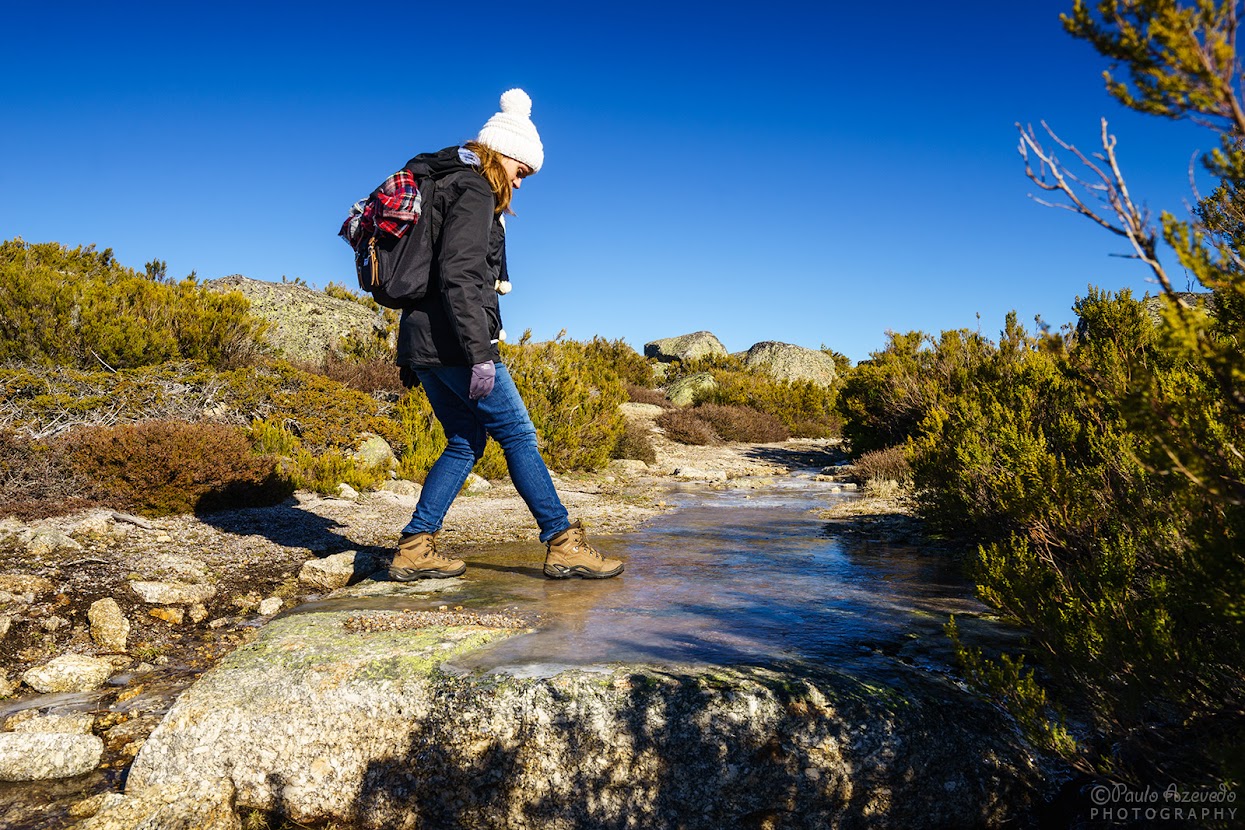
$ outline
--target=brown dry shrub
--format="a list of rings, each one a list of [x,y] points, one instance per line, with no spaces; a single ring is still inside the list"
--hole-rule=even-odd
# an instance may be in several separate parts
[[[707,445],[717,443],[717,438],[711,426],[696,415],[694,410],[682,409],[673,409],[665,411],[655,419],[655,423],[664,429],[666,437],[676,442],[693,445]]]
[[[148,421],[115,427],[90,427],[77,430],[63,439],[65,452],[78,470],[115,501],[141,513],[154,516],[273,504],[291,495],[293,487],[277,473],[275,459],[253,453],[251,442],[241,429],[217,424],[168,421]]]
[[[298,368],[317,374],[356,390],[370,394],[378,391],[402,393],[406,390],[400,380],[398,367],[391,358],[374,358],[358,360],[331,352],[326,354],[324,361],[318,365],[307,363],[297,364]]]
[[[649,430],[644,426],[634,422],[628,421],[613,450],[612,457],[616,459],[624,459],[639,460],[651,464],[656,462],[656,454]]]
[[[0,430],[0,517],[12,517],[26,521],[74,512],[100,503],[99,494],[89,480],[73,467],[57,445],[34,441],[11,430]]]
[[[661,391],[627,382],[626,387],[627,397],[631,402],[656,405],[666,409],[674,406]]]
[[[891,480],[903,483],[910,480],[911,472],[906,450],[904,445],[895,445],[883,449],[866,452],[856,459],[854,476],[859,483],[867,485],[871,482]]]
[[[709,424],[720,438],[726,441],[765,443],[784,441],[790,437],[790,433],[781,421],[772,415],[749,406],[706,404],[695,407],[694,414]]]

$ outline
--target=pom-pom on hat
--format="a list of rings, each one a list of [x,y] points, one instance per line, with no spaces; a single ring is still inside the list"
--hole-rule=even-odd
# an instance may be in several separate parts
[[[480,131],[477,138],[478,142],[504,155],[526,164],[535,172],[540,170],[544,159],[543,145],[531,118],[532,101],[528,94],[521,89],[516,88],[506,91],[500,98],[501,111],[493,115]]]

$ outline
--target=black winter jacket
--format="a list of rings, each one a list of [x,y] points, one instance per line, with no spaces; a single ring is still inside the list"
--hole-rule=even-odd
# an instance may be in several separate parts
[[[433,154],[418,155],[405,165],[419,176],[422,190],[425,175],[433,178],[431,205],[424,201],[420,222],[432,221],[433,251],[427,296],[403,310],[398,333],[397,358],[398,366],[418,368],[471,365],[500,359],[496,341],[502,325],[494,283],[505,274],[505,230],[499,216],[494,214],[495,202],[490,186],[478,171],[459,160],[458,147],[450,147]]]

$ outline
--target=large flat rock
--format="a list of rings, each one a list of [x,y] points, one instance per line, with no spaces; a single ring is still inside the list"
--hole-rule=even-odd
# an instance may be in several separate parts
[[[281,617],[185,693],[146,742],[129,774],[125,812],[140,815],[144,797],[167,810],[168,793],[231,792],[237,809],[280,810],[299,823],[336,821],[364,827],[736,827],[765,816],[784,817],[782,826],[829,827],[901,826],[906,828],[996,826],[1031,802],[1037,777],[1026,749],[996,712],[946,682],[917,674],[887,683],[868,682],[811,664],[721,667],[588,666],[537,677],[441,671],[443,664],[509,633],[470,624],[395,631],[354,632],[344,625],[356,612],[327,610]],[[205,810],[202,801],[187,795],[187,809]]]

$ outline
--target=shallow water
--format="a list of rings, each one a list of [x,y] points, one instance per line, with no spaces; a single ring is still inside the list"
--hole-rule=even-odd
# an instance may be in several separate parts
[[[431,608],[444,604],[539,613],[539,631],[507,639],[446,666],[450,670],[497,670],[526,676],[551,674],[563,667],[617,662],[750,664],[810,659],[867,670],[867,657],[883,654],[941,669],[950,662],[942,627],[950,613],[975,617],[985,611],[951,562],[915,547],[849,542],[837,536],[814,513],[834,498],[851,498],[805,476],[788,478],[765,490],[711,490],[689,487],[668,497],[680,508],[632,534],[592,538],[601,553],[626,561],[625,574],[609,580],[548,580],[542,576],[543,548],[531,542],[474,547],[466,552],[468,572],[449,592],[429,597],[377,597],[333,600],[332,606],[374,609]]]

